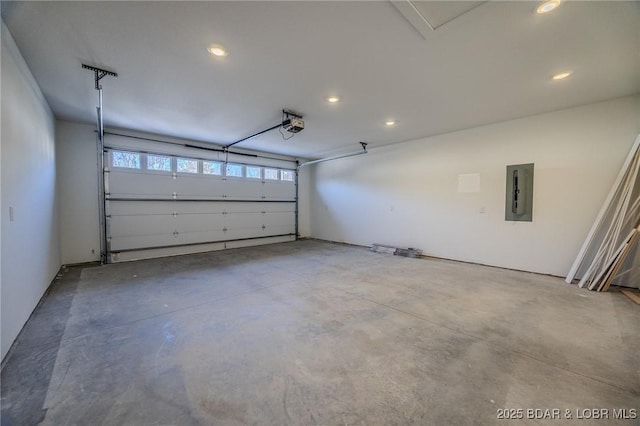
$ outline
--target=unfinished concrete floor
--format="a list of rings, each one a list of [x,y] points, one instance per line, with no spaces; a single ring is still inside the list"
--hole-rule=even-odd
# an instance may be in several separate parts
[[[2,372],[2,425],[296,425],[509,424],[497,419],[498,409],[561,409],[563,418],[555,421],[528,419],[527,411],[515,424],[576,424],[577,409],[609,409],[609,418],[588,424],[638,424],[638,420],[614,420],[612,409],[640,409],[640,307],[619,294],[597,294],[566,285],[558,278],[439,260],[411,259],[373,253],[366,249],[303,239],[297,242],[95,267],[67,269],[25,327]],[[575,419],[564,419],[567,409]]]

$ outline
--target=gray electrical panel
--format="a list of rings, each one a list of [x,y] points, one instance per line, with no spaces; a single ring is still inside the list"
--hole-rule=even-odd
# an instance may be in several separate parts
[[[507,166],[505,220],[510,221],[532,221],[533,201],[534,163],[529,164],[511,165]]]

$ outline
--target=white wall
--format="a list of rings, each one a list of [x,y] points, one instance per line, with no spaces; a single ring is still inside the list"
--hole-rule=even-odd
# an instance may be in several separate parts
[[[314,165],[311,187],[311,234],[315,238],[365,245],[380,243],[423,249],[428,255],[561,276],[566,275],[636,136],[640,131],[640,96],[634,96],[480,127],[372,150],[370,154]],[[534,202],[533,223],[504,221],[505,204],[506,164],[535,163]],[[481,173],[481,188],[479,193],[458,193],[458,174]]]
[[[21,329],[54,277],[60,265],[56,192],[56,176],[54,132],[54,117],[49,107],[4,23],[2,23],[1,76],[2,97],[1,102],[1,200],[1,279],[0,286],[1,308],[1,356],[4,357]],[[13,221],[9,214],[9,208],[13,208]]]
[[[100,261],[100,247],[97,152],[95,125],[78,124],[65,121],[56,121],[56,155],[57,159],[60,220],[61,248],[61,260],[63,264],[72,264],[96,261]]]
[[[311,201],[309,188],[310,190],[311,169],[308,167],[303,167],[300,171],[298,177],[298,228],[299,236],[303,238],[311,236],[310,207],[311,209],[310,203]]]

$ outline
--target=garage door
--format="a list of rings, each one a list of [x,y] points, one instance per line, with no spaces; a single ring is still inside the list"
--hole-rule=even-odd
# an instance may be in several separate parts
[[[296,180],[295,161],[207,151],[195,148],[150,146],[142,147],[125,137],[111,138],[105,139],[105,226],[107,258],[112,262],[294,240],[296,236]]]

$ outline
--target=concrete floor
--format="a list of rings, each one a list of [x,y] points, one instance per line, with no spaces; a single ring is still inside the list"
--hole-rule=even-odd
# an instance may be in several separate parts
[[[440,260],[410,259],[370,252],[366,249],[303,239],[297,242],[95,267],[66,269],[25,327],[2,370],[2,425],[312,425],[351,425],[580,424],[574,417],[591,413],[583,409],[608,409],[610,418],[588,424],[639,424],[639,420],[614,420],[612,409],[640,409],[640,307],[618,293],[597,294],[566,285],[558,278]],[[528,419],[527,409],[562,409],[560,421]],[[497,421],[498,409],[524,409],[522,421]],[[566,409],[574,419],[565,420]]]

